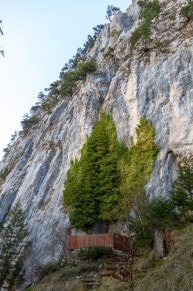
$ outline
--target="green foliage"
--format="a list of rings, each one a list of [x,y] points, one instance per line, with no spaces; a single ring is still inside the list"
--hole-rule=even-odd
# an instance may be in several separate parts
[[[169,20],[172,21],[176,19],[176,14],[170,14],[169,16]]]
[[[0,172],[0,180],[5,181],[6,178],[10,171],[8,167],[6,167],[1,171]]]
[[[148,211],[145,216],[146,218],[147,223],[153,230],[156,229],[160,229],[164,230],[167,227],[174,227],[176,223],[179,223],[178,215],[175,211],[173,206],[170,200],[162,197],[158,197],[151,200],[150,204],[148,208]]]
[[[71,97],[76,86],[77,77],[76,72],[72,71],[68,71],[70,72],[63,73],[62,76],[61,75],[63,81],[61,86],[60,89],[60,94],[63,95],[68,95],[66,96],[70,95]]]
[[[111,37],[118,37],[120,35],[120,31],[119,31],[114,28],[111,32],[111,34],[110,32]]]
[[[158,40],[159,41],[155,41],[153,45],[153,48],[158,50],[161,51],[159,52],[164,51],[164,43],[162,41]]]
[[[1,244],[0,247],[0,288],[2,287],[5,281],[9,283],[9,291],[14,284],[18,283],[18,279],[21,279],[21,273],[23,264],[21,252],[22,252],[22,248],[21,244],[24,240],[27,234],[26,223],[25,225],[23,212],[20,204],[18,202],[10,211],[6,220],[4,224],[1,226],[0,231]]]
[[[150,199],[148,195],[144,192],[142,196],[138,200],[135,205],[132,215],[129,219],[130,225],[130,229],[136,233],[136,247],[142,247],[148,245],[153,246],[154,233],[156,229],[160,229],[164,230],[168,227],[172,228],[180,226],[180,218],[174,207],[174,206],[170,199],[167,199],[162,197],[158,197]]]
[[[53,111],[52,110],[64,96],[72,96],[75,89],[78,81],[85,79],[87,75],[95,72],[97,68],[94,60],[86,61],[86,56],[89,51],[93,46],[105,25],[101,24],[93,27],[94,33],[93,35],[88,35],[87,40],[83,46],[83,48],[78,48],[76,54],[65,65],[62,69],[60,75],[60,79],[50,84],[49,88],[45,88],[46,94],[41,91],[38,95],[38,100],[35,105],[31,107],[30,115],[27,114],[21,122],[22,127],[23,129],[20,133],[25,136],[29,133],[32,128],[34,128],[39,121],[39,115],[41,112],[45,112],[49,114]],[[5,149],[6,153],[9,153],[9,148]]]
[[[134,47],[135,47],[138,41],[141,40],[146,43],[150,38],[151,34],[151,28],[148,23],[145,22],[141,24],[132,34],[130,38],[130,42],[133,48]]]
[[[171,191],[168,199],[161,197],[150,199],[148,195],[144,192],[139,199],[135,201],[135,207],[134,205],[132,216],[129,217],[130,227],[137,235],[137,246],[142,246],[153,243],[153,237],[155,229],[161,229],[163,230],[168,227],[173,228],[177,228],[193,220],[192,214],[193,208],[193,166],[191,163],[187,163],[182,167],[180,167],[179,175],[177,179],[173,182]]]
[[[142,5],[142,8],[140,12],[139,18],[142,19],[147,24],[151,25],[152,20],[153,20],[158,17],[161,9],[160,10],[160,5],[158,0],[153,0],[151,1],[145,1],[144,5]]]
[[[116,206],[120,199],[121,194],[119,189],[120,171],[118,166],[120,150],[120,145],[117,140],[116,129],[111,116],[101,113],[100,120],[96,124],[91,135],[83,147],[80,161],[75,160],[72,164],[68,172],[67,179],[65,183],[64,198],[64,204],[70,216],[71,223],[78,228],[87,228],[96,222],[101,219],[106,220],[115,218],[115,214]]]
[[[135,205],[135,203],[141,195],[145,186],[148,182],[150,178],[153,168],[156,157],[157,157],[158,149],[154,142],[155,136],[155,128],[150,120],[148,120],[144,117],[141,117],[140,122],[136,129],[137,140],[135,144],[132,139],[130,149],[130,157],[128,162],[126,165],[122,165],[121,170],[122,183],[121,184],[121,190],[123,195],[121,211],[123,216],[127,217],[128,213],[132,210]]]
[[[142,23],[141,24],[132,34],[130,40],[131,46],[134,47],[136,46],[139,40],[142,40],[143,43],[147,43],[150,39],[151,35],[152,21],[159,16],[161,9],[161,8],[160,4],[158,0],[154,0],[150,1],[149,0],[145,1],[141,0],[142,1],[138,1],[138,4],[141,8],[141,10],[139,15],[139,19],[142,19]]]
[[[36,128],[35,127],[39,122],[40,120],[39,116],[35,115],[28,116],[30,115],[26,114],[24,117],[24,118],[21,122],[22,127],[22,131],[21,133],[25,136],[29,133],[32,128]]]
[[[98,246],[92,246],[94,247],[83,248],[79,250],[77,254],[80,259],[83,260],[90,260],[95,261],[101,258],[106,258],[113,255],[113,251],[112,248],[108,247]]]
[[[83,63],[78,64],[78,66],[73,70],[65,72],[62,72],[60,76],[62,80],[62,84],[60,88],[60,94],[63,95],[68,95],[72,96],[73,93],[75,88],[76,88],[76,82],[81,80],[85,79],[87,75],[95,72],[97,68],[96,63],[94,60],[90,60],[90,61]]]
[[[62,69],[61,74],[64,72],[71,71],[69,70],[75,69],[80,62],[84,62],[87,54],[93,46],[95,42],[100,34],[104,27],[103,23],[95,27],[93,27],[94,33],[93,35],[88,35],[87,37],[87,41],[84,43],[83,48],[78,48],[76,53],[73,57],[73,58],[68,61]]]
[[[83,147],[81,155],[80,161],[75,160],[72,164],[68,172],[65,184],[64,197],[64,205],[70,217],[71,223],[78,228],[87,228],[100,220],[105,221],[111,221],[121,219],[128,219],[128,214],[132,209],[136,199],[140,196],[143,189],[150,177],[158,150],[154,143],[155,131],[154,127],[151,122],[142,117],[136,130],[137,136],[137,143],[131,142],[131,146],[130,150],[123,144],[117,141],[116,129],[111,116],[101,113],[100,120],[96,124],[91,135]]]
[[[110,22],[112,17],[115,13],[115,12],[120,10],[120,8],[112,6],[113,5],[108,5],[107,7],[106,16],[106,20],[107,18]]]
[[[193,19],[193,3],[191,0],[188,5],[182,7],[180,11],[180,15],[186,18],[187,18],[188,21],[192,21]]]
[[[80,80],[85,79],[87,75],[95,72],[97,68],[96,62],[94,60],[90,60],[90,61],[84,63],[80,63],[78,66],[76,71],[77,75],[77,79]]]
[[[189,163],[188,163],[181,167],[180,166],[179,175],[177,179],[176,179],[172,185],[172,188],[170,194],[170,198],[174,206],[179,213],[183,222],[187,222],[189,219],[189,212],[193,210],[193,164]]]
[[[110,47],[109,47],[107,51],[104,55],[105,57],[112,56],[113,56],[114,48]]]
[[[135,47],[138,42],[141,38],[142,36],[140,27],[140,25],[137,29],[132,32],[130,39],[130,43],[133,48]]]

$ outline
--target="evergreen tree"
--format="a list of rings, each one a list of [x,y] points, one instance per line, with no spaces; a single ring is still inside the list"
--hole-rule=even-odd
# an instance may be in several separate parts
[[[130,152],[128,162],[123,164],[121,170],[121,178],[122,176],[121,189],[123,196],[120,212],[126,220],[129,214],[138,202],[137,202],[143,194],[144,188],[148,182],[150,178],[158,151],[158,149],[154,141],[155,137],[155,128],[150,120],[147,120],[144,116],[140,118],[140,122],[136,129],[137,139],[135,143],[131,139]]]
[[[172,187],[170,194],[170,198],[173,204],[176,209],[180,214],[183,221],[186,222],[188,219],[188,214],[190,210],[193,210],[193,164],[189,163],[188,163],[181,167],[180,168],[178,178],[173,182]]]
[[[0,289],[4,283],[8,284],[10,289],[11,285],[15,284],[20,277],[20,273],[22,269],[22,258],[21,253],[23,245],[21,245],[25,238],[27,233],[26,225],[24,221],[24,215],[20,204],[18,202],[10,211],[5,222],[1,227],[0,232],[0,242],[1,240],[0,249]]]
[[[68,174],[65,184],[64,197],[64,204],[70,216],[70,219],[73,225],[78,228],[87,228],[99,220],[104,220],[117,219],[115,214],[117,205],[121,199],[121,193],[119,188],[120,184],[120,167],[118,166],[120,158],[120,144],[117,140],[116,128],[111,116],[101,113],[100,119],[96,124],[90,137],[89,137],[82,150],[80,161],[73,162]],[[126,148],[123,144],[122,147]]]
[[[106,20],[107,18],[110,22],[112,17],[114,15],[116,11],[120,10],[120,8],[112,6],[113,5],[108,5],[107,7],[106,16]]]
[[[135,205],[135,201],[140,198],[142,192],[150,177],[158,150],[154,142],[155,130],[154,125],[143,116],[136,130],[137,134],[137,143],[131,142],[131,146],[130,150],[122,143],[118,142],[115,125],[110,115],[106,115],[102,112],[99,120],[96,124],[91,135],[83,147],[80,160],[73,162],[68,172],[67,179],[65,183],[65,189],[63,194],[64,198],[64,204],[65,208],[69,214],[72,224],[78,228],[87,228],[95,223],[100,221],[127,220],[131,211]]]

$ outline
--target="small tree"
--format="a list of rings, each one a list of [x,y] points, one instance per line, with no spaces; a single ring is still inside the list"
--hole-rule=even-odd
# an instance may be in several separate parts
[[[112,17],[115,13],[115,12],[120,10],[120,8],[115,7],[111,5],[108,5],[107,8],[106,15],[106,19],[107,19],[111,22]]]
[[[0,248],[0,289],[5,283],[9,286],[9,290],[14,284],[18,283],[18,281],[21,277],[21,272],[23,265],[22,255],[21,254],[24,247],[22,244],[27,234],[26,225],[24,221],[24,215],[20,204],[18,202],[10,211],[5,222],[0,229],[0,243],[1,241]]]
[[[169,228],[177,226],[179,223],[179,216],[176,212],[170,200],[162,197],[157,197],[151,200],[148,195],[144,191],[140,198],[136,202],[132,216],[129,221],[131,226],[130,228],[137,234],[136,241],[136,245],[139,246],[149,245],[153,246],[153,241],[154,243],[155,238],[154,234],[158,231],[163,244],[164,238],[164,230],[169,227]]]
[[[181,167],[180,166],[179,174],[178,178],[173,182],[172,187],[170,194],[170,198],[174,206],[180,215],[183,222],[187,222],[188,218],[188,214],[190,210],[193,210],[193,164],[189,163],[188,163]]]

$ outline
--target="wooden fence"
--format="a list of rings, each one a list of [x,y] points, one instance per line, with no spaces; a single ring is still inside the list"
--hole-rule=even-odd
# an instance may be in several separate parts
[[[70,236],[68,240],[68,244],[67,246],[69,250],[79,249],[82,248],[94,246],[99,246],[110,247],[116,250],[117,250],[128,253],[130,249],[130,241],[129,237],[120,235],[118,234],[110,233],[106,233],[104,234],[82,235]]]

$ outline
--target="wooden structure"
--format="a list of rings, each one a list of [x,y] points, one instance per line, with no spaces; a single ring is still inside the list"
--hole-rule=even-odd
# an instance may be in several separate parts
[[[69,250],[73,250],[88,247],[95,246],[99,246],[110,247],[116,250],[118,250],[127,253],[130,251],[130,238],[126,236],[119,235],[119,234],[110,233],[107,233],[103,234],[82,235],[71,236],[69,237],[67,246]]]

